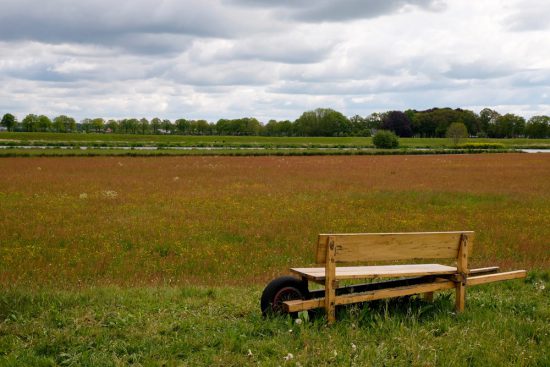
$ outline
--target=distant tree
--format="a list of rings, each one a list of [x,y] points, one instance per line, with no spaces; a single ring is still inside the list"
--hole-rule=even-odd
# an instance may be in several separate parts
[[[550,117],[542,115],[534,116],[530,118],[526,124],[525,131],[526,136],[530,138],[543,138],[550,137]]]
[[[374,112],[365,118],[366,125],[367,127],[371,132],[371,133],[377,130],[382,129],[382,125],[385,114],[386,113],[382,113]]]
[[[182,118],[180,119],[175,120],[175,130],[178,134],[182,134],[186,135],[191,133],[191,122],[183,118]]]
[[[149,121],[145,118],[141,118],[139,121],[139,126],[140,132],[141,134],[145,134],[149,132]]]
[[[492,137],[495,133],[495,127],[497,119],[500,115],[497,111],[487,108],[485,108],[480,111],[479,118],[479,123],[480,131],[482,132],[481,137],[483,135]]]
[[[352,116],[349,120],[351,127],[351,135],[356,136],[370,136],[371,134],[370,130],[368,126],[367,121],[366,119],[358,115]]]
[[[4,114],[1,121],[1,125],[7,128],[8,131],[13,131],[17,123],[15,116],[9,113],[5,113],[7,114]]]
[[[511,138],[523,135],[525,127],[525,120],[523,117],[508,113],[502,116],[498,116],[491,132],[492,137],[501,138]]]
[[[76,122],[74,118],[66,116],[67,115],[62,115],[55,117],[53,120],[53,127],[56,132],[71,132],[76,130]]]
[[[159,130],[161,127],[161,125],[162,121],[157,117],[156,117],[151,120],[151,127],[153,131],[154,134],[158,134]]]
[[[468,136],[468,132],[467,128],[465,124],[461,122],[455,122],[450,125],[447,129],[446,134],[447,138],[449,138],[455,146],[458,145],[461,140],[467,138]]]
[[[103,132],[104,126],[105,126],[105,122],[103,118],[95,118],[91,120],[91,129],[95,131],[96,133]]]
[[[162,128],[166,134],[171,134],[173,131],[174,126],[170,120],[169,119],[165,119],[163,120],[162,121],[162,125],[161,123]]]
[[[38,130],[44,132],[49,131],[52,127],[52,122],[48,117],[44,115],[40,115],[39,117],[38,115]]]
[[[91,124],[92,119],[88,118],[86,118],[81,121],[80,126],[81,130],[87,133],[89,133],[92,129],[92,122]]]
[[[309,111],[305,112],[296,120],[294,125],[297,135],[306,136],[348,136],[351,131],[351,125],[348,119],[340,112],[330,109],[319,108],[313,111]]]
[[[107,131],[113,133],[115,133],[119,131],[119,126],[117,121],[113,119],[111,119],[107,121],[105,125]]]
[[[22,126],[24,131],[31,132],[38,131],[38,116],[34,114],[28,114],[22,121]]]
[[[411,137],[412,135],[411,122],[407,116],[403,112],[399,111],[391,111],[384,115],[382,126],[383,129],[392,131],[400,137]]]

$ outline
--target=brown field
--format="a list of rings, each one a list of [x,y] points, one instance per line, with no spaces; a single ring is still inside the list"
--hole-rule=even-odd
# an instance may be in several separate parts
[[[221,285],[261,284],[292,266],[312,264],[316,235],[320,232],[363,232],[473,230],[477,232],[472,266],[499,265],[506,268],[550,269],[550,154],[491,154],[485,155],[295,157],[184,157],[138,158],[109,157],[93,158],[0,158],[0,283],[3,287],[22,286],[75,288],[111,284],[126,286],[188,284]]]

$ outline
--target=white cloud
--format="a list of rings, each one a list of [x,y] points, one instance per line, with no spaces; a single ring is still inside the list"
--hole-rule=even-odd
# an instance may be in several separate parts
[[[194,0],[157,2],[146,0],[112,2],[55,0],[44,2],[29,0],[4,0],[0,17],[0,113],[11,112],[22,118],[26,113],[71,114],[78,118],[97,116],[120,117],[206,118],[212,121],[222,117],[256,116],[262,120],[296,118],[305,110],[321,107],[336,108],[349,115],[396,109],[442,107],[499,108],[503,111],[525,114],[549,114],[550,76],[550,30],[538,20],[548,7],[541,1],[489,0],[480,2],[413,0],[280,1],[216,0],[205,2]]]

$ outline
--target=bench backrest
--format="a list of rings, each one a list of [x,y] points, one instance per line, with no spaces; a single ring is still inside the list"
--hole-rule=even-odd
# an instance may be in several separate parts
[[[319,234],[316,258],[317,263],[326,263],[327,249],[329,245],[329,239],[333,241],[335,248],[335,262],[356,262],[425,259],[458,258],[461,241],[467,241],[468,245],[467,253],[471,255],[474,235],[474,231],[455,231],[453,232],[421,232],[399,233],[370,233],[348,234]]]

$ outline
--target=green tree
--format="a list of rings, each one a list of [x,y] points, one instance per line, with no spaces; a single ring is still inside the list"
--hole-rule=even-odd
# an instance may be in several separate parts
[[[449,138],[455,146],[459,144],[461,140],[467,138],[468,136],[468,132],[467,128],[465,124],[461,122],[455,122],[451,124],[448,126],[446,133],[447,138]]]
[[[76,122],[74,118],[66,116],[67,115],[62,115],[55,117],[53,120],[53,127],[56,132],[71,132],[76,130]]]
[[[38,116],[34,114],[28,114],[22,121],[22,126],[24,131],[29,132],[39,131],[38,130]]]
[[[158,134],[159,131],[161,127],[162,122],[161,121],[158,117],[156,117],[151,120],[151,127],[153,131],[154,134]]]
[[[539,116],[534,116],[530,118],[526,124],[525,129],[525,135],[530,138],[543,138],[550,137],[550,117],[542,115],[537,115]]]
[[[483,135],[492,137],[495,133],[495,129],[496,121],[500,115],[497,111],[487,108],[485,108],[480,111],[479,118],[479,127],[482,134],[478,134],[483,137]]]
[[[351,124],[347,118],[341,113],[332,109],[326,108],[319,108],[315,110],[305,112],[294,122],[296,134],[302,136],[348,136],[351,131]]]
[[[175,129],[177,133],[185,135],[187,134],[191,134],[191,122],[185,119],[182,118],[180,119],[175,120]]]
[[[119,126],[117,121],[113,119],[111,119],[107,121],[105,126],[107,132],[115,133],[119,131]]]
[[[87,133],[88,133],[91,131],[92,127],[91,119],[87,118],[86,118],[82,120],[80,126],[81,130]]]
[[[40,115],[39,117],[38,115],[38,130],[44,132],[51,130],[52,126],[52,122],[48,117],[44,115]]]
[[[91,128],[97,133],[102,132],[104,128],[105,124],[105,122],[103,118],[93,118],[95,119],[91,120]]]
[[[1,121],[1,125],[7,128],[8,131],[13,131],[17,123],[15,116],[9,113],[5,113],[7,114],[4,114]]]
[[[145,118],[141,118],[139,121],[139,127],[141,134],[145,134],[149,132],[149,121]]]
[[[502,116],[498,116],[491,132],[492,137],[501,138],[511,138],[519,136],[524,133],[525,125],[525,120],[523,117],[508,113]]]
[[[165,119],[163,120],[162,121],[162,125],[161,123],[162,128],[166,134],[171,134],[173,131],[174,126],[170,120],[169,119]]]

